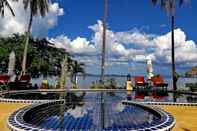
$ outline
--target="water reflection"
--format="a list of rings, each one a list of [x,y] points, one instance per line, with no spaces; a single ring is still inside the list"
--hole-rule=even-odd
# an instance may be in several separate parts
[[[79,76],[78,77],[78,83],[80,88],[86,88],[90,87],[93,81],[98,81],[100,78],[96,76],[86,76],[85,80],[83,77]],[[188,83],[195,83],[197,82],[197,78],[179,78],[178,82],[177,83],[178,88],[183,89],[185,89],[185,84]],[[123,87],[125,86],[126,78],[127,77],[110,77],[106,76],[106,79],[115,79],[116,83],[117,86],[119,87]],[[59,78],[54,76],[52,77],[47,77],[47,81],[48,80],[50,85],[55,85],[56,81]],[[39,77],[41,78],[33,79],[32,80],[32,84],[35,85],[33,84],[38,84],[40,86],[43,79],[43,77]],[[165,77],[164,79],[166,80],[168,84],[169,84],[168,89],[172,89],[172,82],[171,77]],[[71,84],[69,79],[67,82],[67,87],[71,87]]]
[[[66,113],[64,114],[69,115],[70,115],[74,117],[76,119],[84,116],[87,115],[88,111],[87,113],[87,110],[83,107],[78,106],[73,109],[68,109]]]
[[[57,130],[59,129],[64,130],[90,130],[101,129],[102,125],[101,117],[102,113],[101,106],[102,105],[100,100],[101,96],[100,93],[91,93],[83,94],[68,93],[65,97],[66,101],[64,113],[63,117],[65,118],[61,121],[61,117],[56,115],[54,117],[53,115],[48,118],[39,125],[48,129],[50,127],[50,129]],[[142,125],[145,123],[150,123],[154,121],[156,119],[158,119],[158,117],[153,115],[153,114],[139,107],[123,105],[121,101],[122,99],[123,98],[118,95],[111,96],[110,94],[105,93],[103,94],[104,102],[104,129],[108,130],[117,130],[123,128],[130,128],[134,126]],[[47,125],[58,125],[60,126],[49,126]]]
[[[197,95],[187,94],[181,93],[177,93],[174,95],[174,93],[168,93],[166,91],[166,95],[163,95],[159,93],[149,92],[148,94],[146,93],[141,92],[133,91],[131,95],[132,100],[135,101],[145,101],[164,102],[173,102],[173,96],[175,96],[176,101],[178,102],[182,102],[197,103]],[[9,93],[2,95],[4,98],[18,99],[31,100],[39,100],[58,99],[60,95],[59,93],[18,93],[10,94],[12,93]],[[88,101],[91,101],[96,98],[101,98],[94,94],[93,92],[90,96],[88,92],[83,98],[82,95],[84,93],[79,92],[74,94],[76,95],[75,96],[71,96],[74,101],[70,102],[78,105],[87,104]],[[107,94],[109,95],[105,95],[105,97],[109,97],[114,98],[119,97],[120,100],[123,100],[127,98],[127,96],[126,92],[122,92],[124,93],[114,93],[113,95]],[[69,101],[67,101],[67,103],[68,105]],[[74,106],[77,106],[75,105],[71,104]],[[86,103],[83,102],[85,101]]]

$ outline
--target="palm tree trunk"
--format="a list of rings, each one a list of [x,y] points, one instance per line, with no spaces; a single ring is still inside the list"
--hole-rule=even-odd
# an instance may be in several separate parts
[[[74,83],[73,87],[76,88],[77,88],[77,74],[75,72],[74,76],[74,80],[73,83]]]
[[[65,56],[65,57],[62,63],[61,67],[61,71],[60,84],[60,89],[65,89],[66,80],[67,74],[68,68],[67,70],[68,64],[68,56]],[[64,92],[61,92],[59,98],[59,99],[63,101],[63,104],[60,105],[60,130],[63,130],[64,129],[64,125],[63,122],[64,124],[64,119],[65,105]],[[69,101],[70,103],[70,100]]]
[[[25,45],[23,57],[22,66],[22,71],[21,75],[25,75],[26,73],[26,66],[27,56],[27,52],[29,41],[31,30],[33,18],[33,12],[31,10],[30,14],[30,17],[28,27],[28,31],[27,29],[26,36]]]
[[[104,86],[104,79],[105,75],[104,77],[105,69],[105,58],[106,42],[106,27],[107,29],[106,25],[108,10],[108,0],[104,0],[104,10],[103,25],[103,38],[102,53],[102,57],[101,70],[101,74],[100,83],[103,84],[103,88]],[[103,92],[101,92],[101,100],[100,98],[101,102],[101,115],[100,119],[101,123],[101,129],[102,131],[105,127],[105,116],[104,105]]]
[[[102,43],[103,41],[102,50],[102,56],[101,71],[101,76],[100,80],[102,84],[104,81],[104,77],[105,63],[105,57],[106,43],[106,25],[108,10],[108,0],[103,1],[105,2],[104,5],[105,3],[104,7],[104,11],[103,24],[103,38]]]
[[[177,81],[176,74],[175,59],[175,53],[174,49],[175,51],[174,45],[175,41],[174,43],[174,34],[175,22],[175,18],[172,14],[171,19],[171,41],[172,39],[171,43],[172,41],[172,47],[171,52],[172,54],[171,55],[172,59],[171,57],[172,61],[172,76],[173,86],[173,90],[176,91],[177,89],[176,83]],[[174,94],[174,102],[176,102],[176,94]]]

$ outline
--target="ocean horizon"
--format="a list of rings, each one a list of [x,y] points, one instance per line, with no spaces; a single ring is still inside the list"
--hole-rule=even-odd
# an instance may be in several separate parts
[[[92,76],[86,76],[84,77],[80,75],[80,76],[76,77],[78,78],[77,81],[79,88],[89,88],[91,86],[92,82],[99,82],[100,78],[99,74],[97,77],[96,75]],[[48,80],[49,84],[49,85],[54,86],[59,77],[55,76],[52,76],[44,78],[42,75],[41,77],[32,79],[32,83],[33,85],[36,84],[39,86],[41,85],[43,79],[44,80]],[[126,76],[112,76],[106,75],[105,77],[105,81],[109,80],[113,78],[115,80],[118,87],[124,87],[126,84],[126,80],[127,80]],[[195,83],[197,82],[197,78],[195,76],[194,78],[180,77],[177,83],[178,90],[184,88],[186,83]],[[171,89],[172,89],[172,78],[168,76],[167,78],[165,75],[164,80],[164,81],[168,83],[168,88]],[[71,84],[70,79],[68,76],[66,82],[66,87],[71,87]],[[134,84],[133,78],[132,80],[133,84]],[[133,77],[132,75],[131,77]]]

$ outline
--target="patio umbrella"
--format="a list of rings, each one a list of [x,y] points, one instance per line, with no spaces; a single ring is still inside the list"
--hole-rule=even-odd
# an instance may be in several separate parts
[[[151,58],[147,58],[147,78],[150,79],[154,76],[153,71],[152,62]]]
[[[15,57],[15,53],[16,52],[12,51],[9,56],[9,60],[8,69],[8,75],[12,76],[13,74],[14,76],[15,64],[16,58]]]

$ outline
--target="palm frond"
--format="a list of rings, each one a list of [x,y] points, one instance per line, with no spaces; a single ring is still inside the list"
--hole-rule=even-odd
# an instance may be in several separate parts
[[[49,10],[49,5],[48,7],[49,3],[48,0],[41,0],[43,1],[39,0],[39,8],[41,16],[45,16]]]
[[[184,1],[185,0],[179,0],[179,6],[183,6],[182,5]]]
[[[179,0],[179,5],[180,7],[184,5],[188,4],[192,1],[188,0]]]
[[[152,3],[155,5],[160,2],[160,4],[161,8],[167,12],[168,14],[173,15],[174,15],[176,10],[176,6],[178,3],[180,7],[181,6],[185,4],[189,3],[190,0],[151,0],[151,4]]]
[[[1,0],[0,3],[0,14],[3,18],[5,14],[4,15],[5,11],[5,8],[9,8],[8,9],[14,17],[15,15],[15,14],[9,2],[7,1],[9,0]],[[17,0],[11,0],[14,1],[19,1]]]
[[[49,9],[49,0],[23,0],[24,9],[26,9],[24,10],[30,9],[32,13],[34,16],[37,15],[41,15],[43,17],[48,13]]]
[[[166,0],[161,0],[161,4],[160,5],[162,9],[165,9],[166,7]]]
[[[159,0],[151,0],[151,3],[153,3],[153,5],[156,5],[158,1]]]
[[[27,9],[29,4],[29,0],[23,0],[24,9],[26,10]]]

